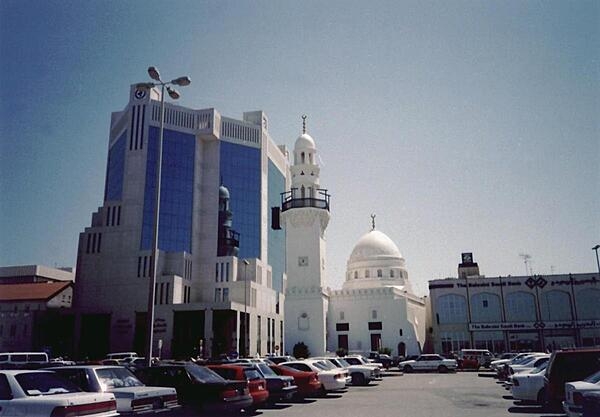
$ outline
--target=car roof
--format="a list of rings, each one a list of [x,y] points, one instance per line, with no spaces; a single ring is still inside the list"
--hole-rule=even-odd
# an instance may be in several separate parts
[[[26,373],[35,373],[39,372],[46,373],[52,373],[50,372],[52,371],[43,369],[35,370],[23,370],[13,369],[11,370],[0,370],[0,373],[10,375],[14,375]]]

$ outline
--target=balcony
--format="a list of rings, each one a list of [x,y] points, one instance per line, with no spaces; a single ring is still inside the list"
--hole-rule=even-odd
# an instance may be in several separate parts
[[[292,189],[292,190],[281,194],[281,202],[282,212],[295,208],[305,208],[309,207],[321,209],[330,210],[330,196],[327,192],[327,190],[321,189],[317,189],[317,196],[308,197],[306,196],[298,196],[299,193],[297,189]]]

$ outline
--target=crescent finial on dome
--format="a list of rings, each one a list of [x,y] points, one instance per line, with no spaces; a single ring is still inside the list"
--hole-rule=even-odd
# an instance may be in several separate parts
[[[302,131],[304,135],[306,132],[306,122],[307,116],[308,115],[304,114],[301,116],[303,121],[302,124],[303,122],[303,129]]]
[[[371,229],[372,231],[375,230],[376,226],[375,225],[375,219],[376,215],[374,213],[370,215],[372,222],[372,229]]]

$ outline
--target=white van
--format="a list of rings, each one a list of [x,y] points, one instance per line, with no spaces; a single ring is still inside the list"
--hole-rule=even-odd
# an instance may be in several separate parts
[[[32,367],[35,367],[40,364],[45,364],[49,361],[48,354],[44,352],[8,352],[6,353],[0,353],[0,369],[20,369]]]
[[[107,354],[105,359],[108,360],[116,360],[120,363],[126,362],[138,357],[138,354],[135,352],[119,352],[117,353],[111,353]]]
[[[457,358],[462,361],[466,359],[467,360],[471,360],[473,361],[477,360],[477,366],[489,367],[490,364],[494,357],[490,351],[486,349],[461,349]]]

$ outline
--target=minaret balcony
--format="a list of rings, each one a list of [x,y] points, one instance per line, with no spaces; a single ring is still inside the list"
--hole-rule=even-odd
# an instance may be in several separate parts
[[[298,194],[300,194],[297,189],[291,189],[293,190],[281,194],[281,211],[284,212],[290,209],[297,208],[313,208],[324,209],[328,211],[330,210],[330,196],[327,192],[327,190],[321,189],[317,189],[317,196],[303,196]]]

